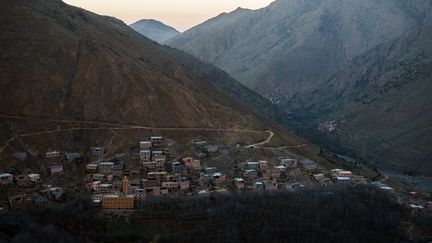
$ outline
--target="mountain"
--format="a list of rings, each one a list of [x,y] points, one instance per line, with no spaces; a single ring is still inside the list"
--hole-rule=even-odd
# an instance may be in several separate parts
[[[416,0],[368,0],[364,1],[348,0],[277,0],[267,7],[254,11],[240,8],[230,13],[224,13],[197,26],[167,41],[166,44],[185,51],[203,60],[216,65],[247,86],[275,100],[300,94],[305,89],[312,87],[352,59],[386,40],[390,40],[425,23],[431,23],[432,4],[430,1]]]
[[[132,28],[139,33],[157,42],[161,43],[181,33],[174,28],[164,24],[161,22],[156,20],[150,19],[143,19],[129,25]]]
[[[335,143],[348,147],[360,155],[387,169],[403,171],[409,173],[416,173],[432,175],[432,151],[430,145],[432,141],[432,93],[432,24],[416,30],[408,32],[393,40],[386,42],[355,58],[342,70],[334,74],[315,88],[306,91],[304,97],[311,97],[307,100],[300,99],[286,106],[297,107],[293,112],[302,123],[302,126],[309,124],[310,129],[316,128],[324,121],[334,121],[336,128],[331,135],[325,136],[321,143]],[[323,139],[323,134],[315,134],[318,139]],[[324,141],[331,138],[337,141]]]
[[[0,57],[0,123],[1,159],[11,161],[13,157],[3,154],[5,146],[8,154],[21,151],[42,152],[54,146],[64,150],[69,149],[88,150],[88,146],[101,143],[111,145],[134,144],[141,134],[135,132],[138,125],[161,134],[160,128],[172,128],[171,133],[178,132],[177,138],[187,138],[193,131],[187,128],[220,129],[231,129],[233,132],[219,132],[213,135],[222,139],[241,140],[245,143],[267,138],[268,134],[259,131],[271,130],[276,134],[272,140],[276,144],[309,144],[292,150],[297,154],[311,158],[316,156],[317,148],[280,127],[228,96],[244,97],[242,103],[253,102],[256,92],[241,94],[246,88],[221,71],[201,62],[187,54],[158,44],[139,34],[117,19],[98,15],[65,4],[57,0],[9,0],[1,2],[1,32],[0,45],[5,46]],[[135,137],[126,143],[122,130]],[[242,133],[235,130],[258,131]],[[2,163],[4,167],[10,164]]]

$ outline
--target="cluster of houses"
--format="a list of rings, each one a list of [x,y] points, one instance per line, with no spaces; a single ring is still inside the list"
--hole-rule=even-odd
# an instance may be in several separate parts
[[[337,168],[339,169],[334,169],[329,172],[331,173],[319,173],[311,174],[312,178],[316,181],[317,184],[323,186],[327,186],[332,184],[345,185],[350,185],[367,184],[367,180],[368,179],[363,176],[358,175],[354,175],[351,171],[341,169]]]
[[[278,160],[278,165],[270,166],[269,162],[265,160],[253,161],[244,162],[239,164],[240,171],[241,177],[237,177],[233,179],[234,187],[238,190],[252,189],[256,189],[275,190],[289,187],[294,188],[292,181],[289,181],[288,172],[293,169],[297,168],[299,163],[298,160],[290,157],[280,157]],[[298,186],[302,186],[300,183]]]
[[[9,173],[0,173],[0,189],[9,189],[7,191],[8,205],[11,210],[15,210],[33,207],[37,207],[42,205],[50,201],[58,201],[62,199],[63,193],[63,189],[60,187],[55,187],[51,185],[42,185],[41,175],[36,173],[31,173],[24,175],[13,175]],[[23,192],[19,194],[15,193],[21,188]]]
[[[159,136],[154,136],[143,139],[139,142],[139,154],[140,168],[131,171],[126,169],[126,162],[122,160],[101,161],[101,160],[86,164],[86,170],[88,174],[88,180],[87,187],[92,193],[93,202],[96,206],[100,206],[105,209],[131,209],[143,203],[149,197],[155,197],[168,194],[181,194],[191,192],[191,187],[190,176],[199,172],[202,168],[200,160],[189,157],[168,162],[166,153],[162,148],[163,142],[163,138]]]
[[[277,190],[281,189],[296,190],[305,186],[293,179],[294,170],[300,168],[310,174],[313,181],[322,186],[333,184],[350,184],[367,183],[366,178],[354,175],[351,171],[336,169],[329,172],[317,173],[319,166],[314,161],[306,159],[302,160],[286,156],[277,158],[276,163],[270,163],[266,160],[239,162],[234,173],[235,178],[230,178],[215,167],[206,166],[200,158],[223,150],[222,145],[209,145],[204,141],[198,141],[194,145],[203,150],[194,157],[189,156],[174,160],[170,159],[164,147],[163,137],[159,136],[152,136],[140,139],[138,149],[134,150],[130,159],[125,156],[115,156],[111,158],[106,158],[106,148],[100,146],[90,147],[90,153],[89,162],[85,163],[86,183],[86,188],[91,195],[92,203],[96,206],[108,210],[126,210],[136,208],[152,197],[167,195],[205,195],[212,191],[228,191],[228,188],[235,190]],[[61,200],[63,193],[63,188],[49,185],[42,185],[40,174],[14,175],[7,173],[0,173],[0,187],[6,187],[12,185],[25,186],[38,185],[38,190],[9,197],[9,204],[12,209],[16,209],[43,204],[49,201],[56,201]],[[45,153],[45,158],[51,165],[47,166],[48,174],[54,177],[64,174],[64,169],[60,159],[70,161],[83,161],[83,157],[80,153],[74,152],[62,153],[58,151],[50,151]]]

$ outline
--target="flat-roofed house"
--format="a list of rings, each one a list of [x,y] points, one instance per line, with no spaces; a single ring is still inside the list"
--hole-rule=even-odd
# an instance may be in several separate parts
[[[103,156],[105,153],[105,147],[101,147],[97,146],[99,147],[91,147],[90,150],[92,156]]]
[[[55,175],[63,173],[64,170],[62,165],[53,165],[49,167],[49,171],[51,175]]]
[[[237,188],[235,189],[241,190],[245,188],[245,183],[243,178],[234,178],[233,182],[235,187]]]
[[[243,174],[245,178],[252,179],[253,179],[257,178],[258,174],[256,170],[254,169],[249,169],[245,170]]]
[[[5,186],[13,183],[13,175],[8,173],[0,173],[0,186]]]
[[[29,176],[28,177],[31,182],[39,182],[41,177],[40,178],[40,174],[32,173],[27,175]]]
[[[49,151],[45,153],[45,156],[48,158],[53,158],[58,157],[60,156],[60,152],[58,151]]]
[[[161,146],[162,144],[162,137],[160,136],[151,136],[150,139],[152,143],[152,146],[157,147]]]
[[[314,161],[306,159],[307,160],[301,160],[300,163],[303,168],[307,170],[313,170],[317,168],[318,167],[317,163],[314,162]]]
[[[150,150],[152,147],[152,142],[150,140],[146,140],[144,141],[140,141],[140,150]]]
[[[151,154],[152,156],[151,150],[147,149],[143,149],[145,150],[140,150],[140,159],[143,161],[147,161],[151,160]]]

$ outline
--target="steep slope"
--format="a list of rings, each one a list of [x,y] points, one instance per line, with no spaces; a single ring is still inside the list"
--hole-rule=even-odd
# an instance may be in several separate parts
[[[136,132],[144,126],[160,134],[164,127],[180,133],[179,137],[198,131],[189,128],[228,129],[232,132],[211,133],[219,139],[247,139],[256,142],[267,137],[269,133],[261,131],[271,130],[276,134],[272,140],[273,145],[308,145],[293,148],[292,152],[313,159],[316,155],[316,147],[278,127],[254,112],[219,91],[202,77],[207,77],[214,72],[213,83],[217,84],[219,74],[224,80],[218,84],[220,90],[225,85],[235,85],[235,81],[219,70],[208,67],[194,59],[186,60],[188,55],[160,45],[140,35],[118,20],[97,15],[65,4],[57,0],[9,0],[0,2],[1,37],[0,42],[2,49],[0,64],[0,158],[2,167],[10,165],[13,152],[28,151],[35,158],[52,146],[67,150],[87,151],[92,144],[115,144],[121,145],[135,144],[140,135]],[[193,66],[187,68],[187,63],[209,68],[193,74]],[[246,88],[238,84],[239,90],[232,89],[230,95],[239,94]],[[2,115],[11,115],[26,119],[7,118]],[[97,136],[92,134],[103,132],[110,135]],[[177,59],[183,59],[183,63],[177,63]],[[257,94],[253,93],[245,95],[251,97]],[[253,132],[240,133],[236,130]]]
[[[228,14],[222,14],[181,34],[166,42],[170,46],[181,49],[194,55],[219,67],[247,86],[271,98],[291,97],[310,87],[312,87],[356,56],[372,48],[383,41],[391,39],[426,22],[430,22],[432,5],[431,1],[413,0],[383,0],[379,1],[371,0],[362,1],[350,0],[331,0],[327,1],[315,0],[278,0],[269,6],[255,11],[242,9],[238,9]]]
[[[363,156],[388,169],[395,169],[410,173],[416,173],[432,175],[432,150],[430,146],[432,139],[432,24],[418,30],[407,33],[394,40],[387,42],[356,58],[341,71],[336,73],[316,88],[306,91],[304,97],[312,97],[306,101],[300,99],[286,106],[297,107],[294,113],[298,115],[297,120],[302,121],[302,125],[309,124],[311,128],[315,128],[323,121],[330,121],[334,120],[337,127],[331,136],[340,144],[353,150],[359,155]],[[316,138],[323,139],[322,134],[315,134]]]
[[[139,33],[157,42],[161,43],[167,40],[172,38],[180,33],[180,32],[173,28],[159,21],[151,19],[143,19],[129,25],[132,28]]]

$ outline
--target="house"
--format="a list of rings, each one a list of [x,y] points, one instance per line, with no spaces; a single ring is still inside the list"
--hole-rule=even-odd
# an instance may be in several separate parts
[[[9,203],[11,210],[25,209],[30,208],[33,204],[32,197],[26,194],[18,194],[20,195],[15,195],[8,198]]]
[[[99,185],[99,192],[102,193],[106,193],[111,192],[112,188],[112,184],[106,183],[102,183],[100,184]]]
[[[173,161],[171,164],[171,171],[174,173],[183,173],[185,169],[185,165],[184,167],[180,162],[176,161]]]
[[[138,205],[143,203],[144,201],[145,203],[146,197],[146,191],[145,189],[137,188],[136,189],[135,188],[133,192],[135,203],[135,204],[139,204]]]
[[[218,146],[216,145],[208,145],[204,146],[205,150],[210,153],[214,153],[218,152]]]
[[[298,161],[296,159],[288,158],[279,158],[279,164],[282,166],[284,166],[289,169],[296,168],[298,164]]]
[[[7,173],[0,173],[0,186],[5,186],[13,183],[13,176],[11,174]]]
[[[161,183],[161,187],[170,189],[179,188],[179,182],[167,181]]]
[[[53,158],[58,157],[60,156],[60,152],[58,151],[48,151],[50,152],[46,152],[45,155],[47,158]]]
[[[249,169],[245,170],[243,174],[245,178],[252,179],[253,179],[257,178],[258,174],[256,170],[252,169]]]
[[[93,199],[91,200],[100,200],[101,201],[103,197],[104,194],[98,193],[97,194],[93,194],[91,198]]]
[[[325,186],[330,184],[330,178],[326,177],[325,176],[323,173],[319,173],[317,174],[312,174],[312,176],[317,183],[322,186]]]
[[[310,160],[301,160],[300,163],[303,168],[307,170],[313,170],[317,168],[318,166],[314,161]]]
[[[272,180],[263,180],[262,182],[264,186],[265,189],[268,190],[277,190],[278,188],[278,184],[276,180],[274,179]]]
[[[39,182],[41,177],[40,178],[40,174],[32,173],[30,174],[27,175],[27,176],[31,182]]]
[[[219,172],[215,172],[217,173],[213,173],[212,178],[213,182],[217,184],[219,184],[225,182],[227,178],[226,177],[223,173]]]
[[[345,177],[337,176],[333,178],[336,183],[341,184],[345,184],[350,183],[350,179],[349,177]]]
[[[114,163],[115,162],[101,162],[103,163],[99,163],[98,166],[99,172],[102,173],[112,172],[113,171]]]
[[[146,195],[159,196],[161,195],[161,187],[159,186],[151,186],[153,187],[147,186],[149,187],[145,187],[146,193]]]
[[[151,160],[151,156],[152,154],[150,150],[144,149],[146,150],[140,150],[140,158],[142,161],[146,161]]]
[[[27,175],[18,175],[14,177],[14,179],[17,185],[23,187],[27,186],[32,185],[32,183]]]
[[[152,143],[152,146],[157,147],[162,145],[162,137],[160,136],[151,136],[150,139]]]
[[[160,150],[152,150],[151,154],[153,159],[154,158],[160,157],[164,155],[164,152]]]
[[[184,159],[183,157],[183,162],[186,167],[189,168],[196,170],[200,170],[201,168],[201,164],[200,160],[194,159],[191,157],[185,157]]]
[[[152,142],[148,140],[144,140],[146,141],[140,141],[140,150],[150,150],[150,149],[152,146]]]
[[[179,185],[180,186],[180,190],[188,190],[190,187],[190,183],[188,179],[186,178],[188,177],[181,177]]]
[[[260,181],[255,181],[253,184],[253,188],[256,189],[264,189],[264,184]]]
[[[147,174],[147,180],[149,181],[153,181],[162,182],[165,177],[167,174],[167,172],[150,172],[148,173]]]
[[[285,183],[285,187],[287,190],[294,191],[300,189],[304,187],[305,186],[298,182],[293,181],[295,182],[289,182]]]
[[[246,162],[246,164],[245,169],[249,170],[253,169],[255,170],[259,169],[260,165],[260,163],[258,162]]]
[[[86,164],[86,171],[89,172],[93,172],[97,171],[98,167],[98,164],[92,163],[88,164]]]
[[[58,174],[63,173],[64,170],[62,165],[53,165],[49,167],[49,171],[51,175],[55,175]]]
[[[91,177],[91,179],[96,181],[99,180],[103,180],[105,176],[102,174],[92,174]]]
[[[66,158],[69,162],[74,161],[81,158],[81,154],[77,152],[68,152],[64,154],[66,155],[65,156]]]
[[[89,190],[90,189],[94,191],[98,191],[99,190],[99,186],[101,183],[101,181],[92,181],[94,182],[90,182],[89,186]]]
[[[352,177],[352,175],[353,175],[351,171],[348,171],[342,170],[337,172],[336,171],[336,175],[340,177]]]
[[[58,200],[62,197],[63,193],[63,189],[60,187],[51,187],[53,188],[49,188],[49,194],[53,199]]]
[[[245,188],[245,186],[244,179],[242,178],[234,178],[233,182],[235,187],[237,188],[235,189],[241,190]]]
[[[217,168],[215,167],[205,167],[204,170],[204,172],[208,174],[212,174],[217,172]]]
[[[117,194],[111,194],[107,195],[103,195],[102,202],[101,207],[104,209],[133,209],[134,207],[135,195]]]
[[[261,172],[263,172],[267,171],[267,170],[269,167],[269,163],[265,160],[260,160],[259,163],[259,168]]]
[[[92,156],[103,156],[105,153],[105,147],[91,147],[90,150]]]

